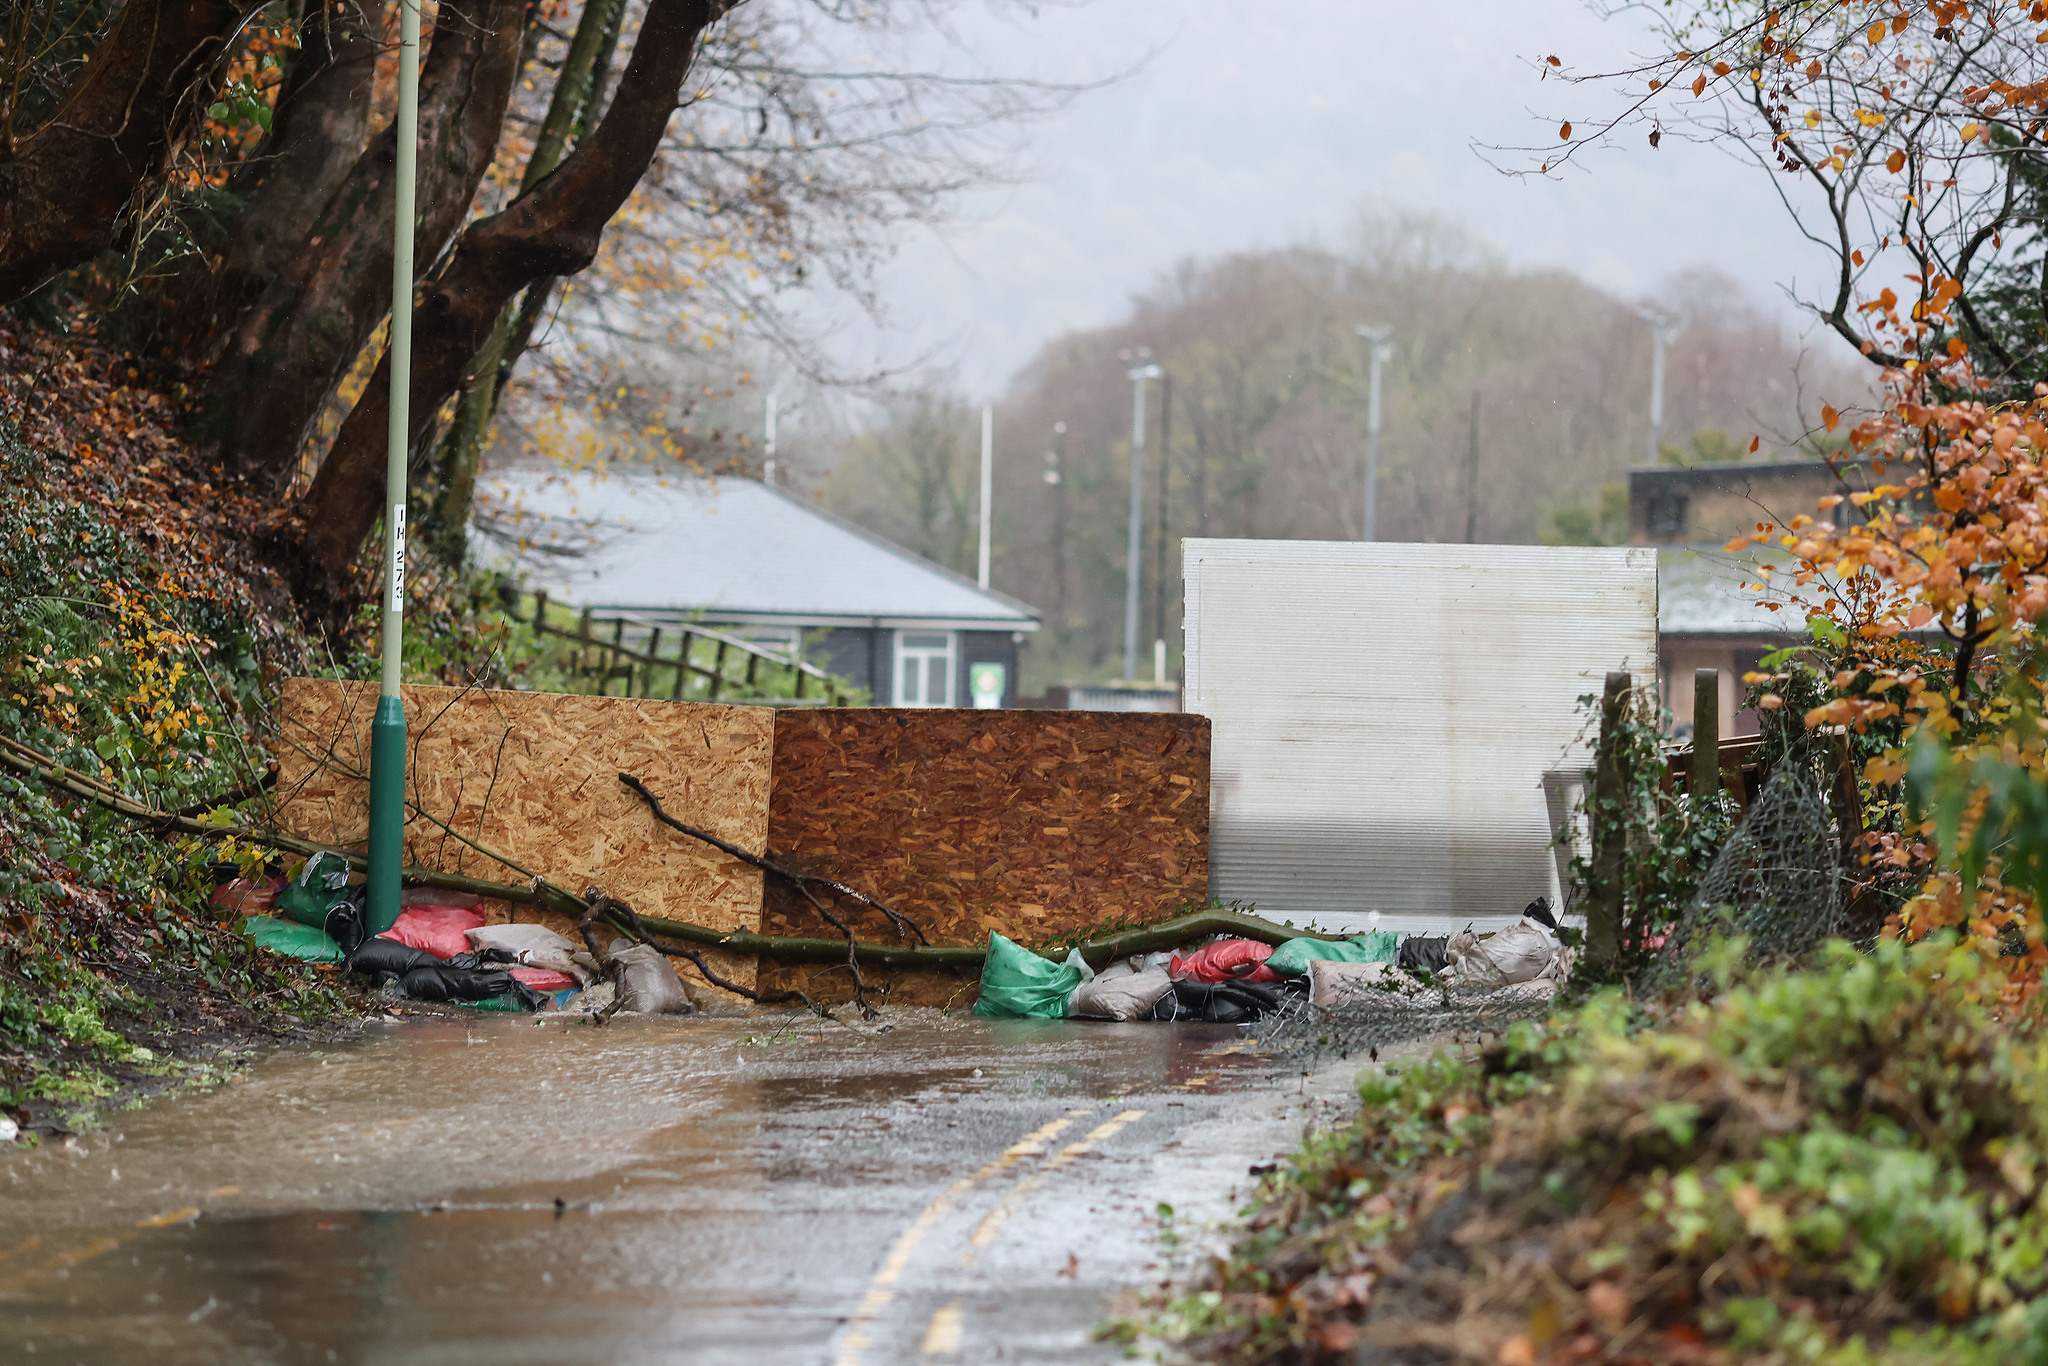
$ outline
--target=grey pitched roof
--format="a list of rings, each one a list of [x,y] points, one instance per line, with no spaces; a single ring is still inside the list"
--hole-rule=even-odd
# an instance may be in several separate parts
[[[548,471],[504,471],[482,481],[479,524],[494,544],[481,558],[522,572],[530,585],[574,606],[653,613],[702,613],[706,620],[779,622],[801,625],[928,625],[967,629],[1036,630],[1040,613],[1026,604],[987,589],[822,509],[809,500],[748,478]]]
[[[1765,599],[1786,603],[1790,597],[1778,584],[1790,585],[1789,558],[1780,552],[1759,549],[1736,553],[1714,550],[1662,548],[1658,550],[1658,627],[1661,635],[1740,635],[1779,636],[1803,634],[1806,623],[1806,611],[1790,605],[1774,612],[1761,605]],[[1774,586],[1762,594],[1743,585],[1759,583],[1758,561],[1768,561],[1774,565]]]

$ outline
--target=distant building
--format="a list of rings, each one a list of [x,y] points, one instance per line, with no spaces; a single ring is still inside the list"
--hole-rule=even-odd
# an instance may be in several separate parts
[[[806,660],[870,690],[877,706],[1014,706],[1020,646],[1041,622],[1037,609],[971,581],[826,511],[810,500],[749,478],[511,471],[486,479],[480,529],[500,544],[499,560],[561,604],[660,622],[701,623],[783,649],[800,649]]]
[[[1756,714],[1738,706],[1746,687],[1740,680],[1769,652],[1808,639],[1804,617],[1791,607],[1774,612],[1762,605],[1765,595],[1744,586],[1760,582],[1759,564],[1790,567],[1785,553],[1754,549],[1732,554],[1723,548],[1732,538],[1753,532],[1759,522],[1784,523],[1796,515],[1818,516],[1817,501],[1825,495],[1867,489],[1875,483],[1865,465],[1810,461],[1741,463],[1631,470],[1629,477],[1630,544],[1659,548],[1659,688],[1679,732],[1690,734],[1695,669],[1719,669],[1722,736],[1757,734]],[[1829,515],[1840,525],[1857,515],[1846,500]]]

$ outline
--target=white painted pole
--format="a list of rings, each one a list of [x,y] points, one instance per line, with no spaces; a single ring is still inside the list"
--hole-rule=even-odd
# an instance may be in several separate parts
[[[1127,589],[1124,626],[1123,679],[1128,682],[1136,680],[1141,582],[1143,464],[1145,441],[1145,383],[1164,374],[1160,366],[1151,364],[1130,368],[1126,375],[1134,384],[1133,427],[1127,557]]]
[[[765,398],[765,441],[764,482],[772,486],[776,480],[777,423],[778,415],[778,391],[772,387]]]
[[[993,455],[993,406],[985,404],[982,413],[981,436],[981,457],[979,495],[979,545],[977,582],[982,589],[990,588],[992,522],[991,518]]]
[[[395,128],[396,148],[387,443],[386,536],[380,697],[373,721],[368,862],[368,925],[373,934],[388,929],[398,916],[403,842],[403,798],[405,778],[405,721],[400,697],[408,493],[409,399],[413,297],[420,26],[420,0],[400,0],[400,37]]]
[[[1382,366],[1393,354],[1392,327],[1383,323],[1357,326],[1357,336],[1367,341],[1369,349],[1369,382],[1361,540],[1369,542],[1376,540],[1377,490],[1377,473],[1382,412]]]

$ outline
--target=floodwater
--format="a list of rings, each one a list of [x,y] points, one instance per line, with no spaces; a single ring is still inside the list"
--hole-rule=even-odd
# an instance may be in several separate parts
[[[1090,1337],[1115,1293],[1161,1276],[1160,1202],[1171,1203],[1182,1257],[1249,1186],[1248,1169],[1295,1146],[1306,1123],[1341,1106],[1352,1068],[1303,1075],[1247,1051],[1230,1027],[985,1021],[905,1010],[876,1028],[770,1015],[720,1019],[616,1018],[609,1027],[511,1016],[386,1022],[352,1043],[268,1055],[223,1087],[109,1115],[100,1129],[39,1149],[0,1154],[0,1360],[42,1363],[417,1363],[438,1366],[688,1363],[1096,1362],[1119,1356]]]

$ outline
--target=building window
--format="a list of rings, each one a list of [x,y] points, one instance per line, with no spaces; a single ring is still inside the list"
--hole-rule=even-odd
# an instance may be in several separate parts
[[[901,707],[949,707],[954,705],[955,639],[953,633],[898,631],[895,637],[895,688],[894,705]]]
[[[1667,489],[1654,492],[1647,503],[1647,532],[1654,537],[1684,536],[1687,528],[1688,498],[1684,493]]]

